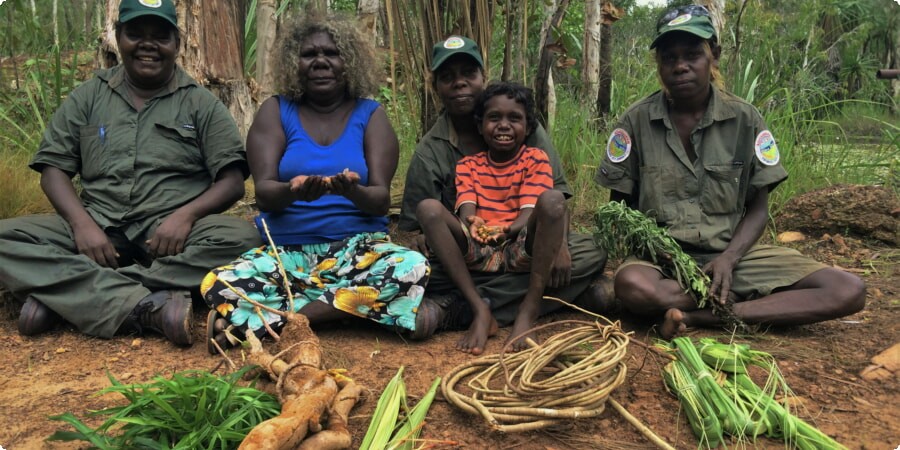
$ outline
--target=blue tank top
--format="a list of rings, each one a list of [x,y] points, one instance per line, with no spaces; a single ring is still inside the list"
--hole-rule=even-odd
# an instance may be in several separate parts
[[[376,101],[359,98],[341,136],[328,146],[321,146],[308,135],[300,122],[298,104],[278,95],[282,127],[286,138],[286,148],[279,165],[279,181],[288,181],[298,175],[312,175],[333,176],[346,168],[359,174],[361,185],[368,185],[368,170],[364,153],[364,134],[371,115],[380,106]],[[372,216],[361,211],[345,196],[327,194],[312,202],[296,201],[281,212],[261,212],[255,220],[265,242],[267,240],[260,220],[264,218],[276,245],[299,245],[332,242],[366,232],[387,232],[388,218],[383,216]]]

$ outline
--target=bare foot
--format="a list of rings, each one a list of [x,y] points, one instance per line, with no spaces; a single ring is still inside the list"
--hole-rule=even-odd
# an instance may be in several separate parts
[[[663,339],[670,340],[685,331],[687,327],[684,321],[684,314],[680,309],[670,308],[665,314],[664,319],[660,328],[660,334]]]
[[[474,355],[482,355],[488,338],[494,336],[498,331],[498,325],[493,316],[489,313],[483,314],[476,314],[469,328],[458,342],[456,346],[457,350]]]
[[[516,318],[508,339],[507,344],[510,340],[532,328],[533,328],[539,314],[539,308],[527,309],[520,306],[520,310]],[[529,344],[527,343],[527,339],[537,341],[537,336],[533,333],[527,333],[514,341],[510,348],[512,352],[517,352],[530,348]]]

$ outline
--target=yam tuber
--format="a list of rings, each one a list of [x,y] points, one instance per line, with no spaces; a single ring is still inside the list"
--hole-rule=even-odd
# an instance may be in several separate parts
[[[251,330],[245,334],[250,345],[249,361],[265,368],[273,379],[277,379],[277,392],[282,403],[282,411],[280,415],[258,425],[247,435],[239,448],[245,450],[313,448],[322,449],[349,448],[351,437],[347,428],[347,416],[363,391],[350,379],[340,375],[334,376],[322,368],[319,340],[309,327],[308,318],[298,313],[286,313],[287,323],[277,344],[282,348],[275,356],[266,351],[259,340]],[[326,419],[326,428],[322,428],[322,418]]]

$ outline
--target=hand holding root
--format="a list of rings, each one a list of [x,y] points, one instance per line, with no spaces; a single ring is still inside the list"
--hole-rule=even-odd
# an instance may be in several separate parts
[[[325,177],[329,187],[329,192],[336,195],[345,195],[353,190],[359,184],[360,178],[359,174],[346,168],[344,170],[336,175],[329,177]]]

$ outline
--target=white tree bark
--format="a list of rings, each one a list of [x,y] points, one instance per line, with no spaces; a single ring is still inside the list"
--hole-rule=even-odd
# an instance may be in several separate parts
[[[593,105],[597,97],[599,86],[599,64],[601,40],[601,5],[600,0],[586,0],[585,7],[585,15],[581,77],[583,91],[581,97],[584,104],[589,105]]]

